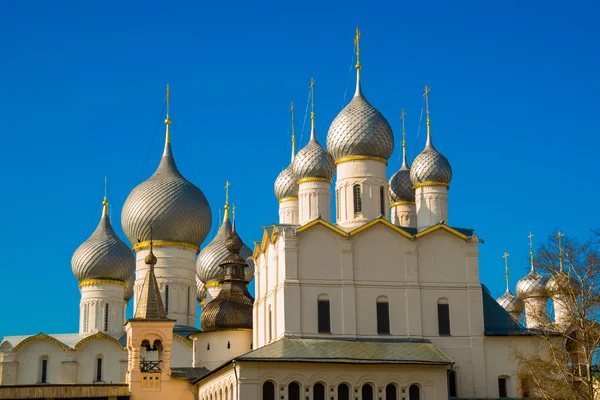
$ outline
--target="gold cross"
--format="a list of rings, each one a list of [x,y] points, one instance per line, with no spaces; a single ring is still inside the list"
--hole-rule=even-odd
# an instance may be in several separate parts
[[[558,239],[559,257],[559,263],[560,271],[563,271],[563,252],[561,238],[565,235],[558,231],[556,238]]]
[[[170,123],[169,115],[170,107],[170,86],[171,85],[167,84],[166,93],[166,117],[165,124],[169,125]]]
[[[226,199],[225,206],[228,207],[228,203],[229,195],[228,195],[230,184],[227,180],[224,188],[226,189]]]
[[[406,144],[405,135],[405,127],[404,123],[405,115],[405,111],[403,108],[401,113],[402,129],[402,144],[404,148]]]
[[[530,245],[530,251],[532,251],[532,239],[534,236],[532,232],[530,231],[528,236]]]
[[[356,30],[356,35],[354,41],[354,43],[356,47],[356,56],[357,60],[356,65],[356,69],[360,69],[361,68],[360,61],[359,56],[360,58],[360,50],[359,43],[361,35],[361,34],[359,29],[357,25]]]
[[[505,264],[506,278],[507,288],[508,286],[508,257],[511,255],[509,254],[510,253],[504,252],[503,256],[501,257],[505,259]]]
[[[236,206],[234,202],[232,209],[232,213],[234,223],[235,222]]]
[[[426,102],[426,112],[429,113],[428,106],[428,95],[430,91],[429,87],[427,86],[425,86],[423,97],[424,95]]]
[[[310,86],[311,94],[311,99],[312,97],[311,104],[311,114],[312,128],[314,128],[314,86],[315,82],[313,78],[311,78]]]

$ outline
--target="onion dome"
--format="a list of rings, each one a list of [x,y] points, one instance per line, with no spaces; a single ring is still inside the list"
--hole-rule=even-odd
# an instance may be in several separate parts
[[[135,276],[133,273],[128,280],[127,278],[126,285],[124,296],[124,301],[129,301],[134,295],[134,290]]]
[[[360,79],[360,69],[358,69],[355,95],[348,105],[339,113],[330,126],[327,136],[326,143],[328,150],[336,161],[349,157],[362,156],[375,157],[387,160],[394,151],[394,136],[391,126],[382,114],[368,102],[362,93]]]
[[[239,254],[244,245],[240,238],[237,234],[234,227],[229,237],[225,240],[225,244],[228,254],[220,266],[224,269],[224,277],[221,290],[215,299],[206,305],[202,312],[200,320],[202,330],[207,332],[212,331],[239,329],[252,329],[253,323],[253,305],[254,299],[249,293],[247,287],[248,281],[244,270],[247,266],[243,257]]]
[[[535,297],[548,297],[546,287],[547,282],[547,278],[539,274],[534,270],[533,270],[526,276],[517,282],[517,294],[521,299],[525,299]]]
[[[228,254],[225,244],[226,239],[232,234],[232,227],[229,216],[229,207],[226,202],[224,219],[217,233],[211,242],[200,251],[196,263],[196,268],[197,274],[201,281],[205,284],[209,282],[220,282],[223,278],[223,269],[220,265]],[[254,263],[252,259],[253,251],[244,244],[239,254],[245,259],[249,267],[245,269],[246,277],[248,281],[252,280],[254,276]]]
[[[428,98],[429,88],[425,87],[425,94],[426,100],[427,140],[425,148],[414,160],[410,169],[410,175],[413,186],[426,183],[435,183],[448,185],[452,178],[452,169],[448,160],[434,148],[430,128],[430,121],[428,105]]]
[[[389,182],[389,194],[392,203],[401,202],[415,202],[415,193],[410,178],[410,169],[408,166],[406,151],[406,142],[404,138],[404,131],[402,144],[403,148],[403,162],[401,167],[391,178]]]
[[[108,215],[107,209],[108,203],[105,196],[103,203],[103,208],[101,220],[96,229],[90,237],[77,248],[72,257],[71,263],[73,273],[79,282],[91,279],[105,279],[126,282],[134,272],[135,268],[135,261],[133,253],[129,248],[117,235],[112,228]]]
[[[558,274],[550,279],[547,284],[546,288],[550,296],[563,295],[578,294],[580,291],[580,285],[578,281],[573,277],[564,272],[565,271],[561,269]]]
[[[520,314],[524,308],[524,304],[522,300],[518,297],[513,294],[508,288],[507,291],[500,297],[496,300],[498,304],[504,308],[508,313],[515,314]]]
[[[279,201],[286,198],[296,198],[298,195],[298,189],[297,180],[294,175],[293,170],[292,164],[291,164],[280,173],[275,181],[274,187],[274,191],[276,196]]]
[[[183,177],[177,167],[171,150],[168,112],[165,122],[167,127],[166,141],[163,155],[158,168],[152,176],[137,186],[128,196],[124,205],[121,218],[124,231],[129,240],[133,244],[151,240],[151,228],[154,240],[180,242],[199,246],[204,240],[210,231],[212,218],[210,207],[206,198],[202,191]]]
[[[203,282],[200,279],[196,274],[197,295],[197,298],[198,302],[202,302],[205,299],[206,295],[206,289]]]

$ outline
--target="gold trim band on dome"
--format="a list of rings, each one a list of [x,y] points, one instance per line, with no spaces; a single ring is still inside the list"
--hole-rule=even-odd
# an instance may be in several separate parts
[[[189,248],[195,250],[199,250],[199,246],[184,242],[171,241],[153,240],[151,245],[154,247],[184,247]],[[138,250],[150,247],[151,243],[150,241],[144,241],[136,244],[131,248],[134,250]]]
[[[82,287],[95,285],[104,284],[112,284],[121,286],[125,287],[128,285],[124,282],[118,281],[119,280],[103,279],[88,279],[88,280],[81,281],[79,285],[80,289]]]
[[[309,177],[305,178],[299,179],[297,183],[298,185],[302,183],[313,182],[325,182],[331,184],[331,180],[324,178],[316,178]]]
[[[200,307],[205,307],[206,305],[206,300],[203,300],[199,302]]]
[[[391,203],[389,207],[391,208],[396,206],[405,205],[416,205],[416,202],[406,201],[399,201],[397,202]]]
[[[291,201],[297,201],[298,199],[298,197],[286,197],[284,198],[283,198],[279,200],[278,201],[279,205],[280,204],[284,202]]]
[[[449,184],[442,182],[422,182],[424,183],[419,183],[415,185],[413,185],[413,189],[420,188],[418,187],[437,186],[441,186],[445,187],[449,189]]]
[[[216,281],[212,281],[205,284],[204,285],[205,288],[209,288],[221,286],[221,283]]]
[[[388,163],[386,159],[381,157],[373,156],[362,156],[358,155],[360,156],[350,156],[341,158],[335,161],[335,165],[337,166],[339,164],[350,161],[365,160],[371,160],[381,162],[387,165]]]

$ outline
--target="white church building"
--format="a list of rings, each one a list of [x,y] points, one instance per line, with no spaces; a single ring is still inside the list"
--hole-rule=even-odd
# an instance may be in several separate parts
[[[231,400],[434,400],[453,398],[527,397],[527,382],[517,379],[518,368],[511,356],[514,350],[533,351],[535,321],[526,316],[545,312],[548,298],[547,280],[536,272],[532,257],[531,273],[519,282],[516,296],[509,290],[496,301],[480,282],[478,250],[482,240],[471,230],[452,220],[448,194],[453,173],[450,163],[434,146],[435,129],[429,119],[429,88],[425,90],[427,133],[426,147],[409,165],[403,131],[403,165],[398,171],[387,171],[395,140],[390,123],[363,95],[358,45],[356,93],[350,102],[331,123],[325,139],[318,140],[313,100],[311,140],[296,154],[292,138],[292,162],[274,181],[280,221],[265,227],[262,239],[249,249],[238,236],[226,199],[223,222],[216,236],[201,248],[211,229],[212,211],[202,191],[179,173],[171,147],[168,94],[165,148],[156,172],[132,190],[123,207],[121,223],[130,245],[119,238],[111,227],[105,197],[100,222],[94,233],[74,253],[71,266],[81,291],[79,333],[6,336],[0,340],[0,399],[65,398]],[[126,305],[133,299],[134,317],[127,320]],[[196,326],[197,300],[202,305],[201,326]],[[254,278],[255,299],[248,292],[247,283]],[[519,323],[524,309],[526,324]]]

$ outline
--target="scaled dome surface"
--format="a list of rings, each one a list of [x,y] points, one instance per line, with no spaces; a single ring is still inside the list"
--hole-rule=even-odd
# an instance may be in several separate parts
[[[307,145],[298,152],[292,164],[293,174],[297,181],[308,178],[314,178],[325,179],[331,181],[335,172],[335,166],[334,161],[330,153],[320,145],[316,138],[315,132],[313,128],[310,140]]]
[[[517,282],[516,290],[518,298],[525,299],[535,297],[548,297],[546,287],[548,280],[547,278],[539,274],[533,269],[529,274]]]
[[[507,312],[512,313],[521,313],[524,308],[524,302],[518,297],[514,295],[511,291],[507,290],[502,296],[497,299],[498,304],[504,308]]]
[[[274,189],[275,195],[279,201],[285,198],[293,198],[298,196],[298,187],[297,183],[298,179],[295,178],[292,163],[288,167],[281,171],[281,172],[276,179],[274,185]]]
[[[90,237],[77,248],[72,257],[71,263],[73,273],[79,282],[91,279],[105,279],[114,280],[125,282],[134,274],[135,268],[135,259],[133,254],[129,247],[119,238],[112,228],[107,211],[107,204],[106,200],[103,204],[103,213],[100,221],[96,229]]]
[[[411,184],[416,185],[424,183],[438,183],[449,184],[452,178],[452,168],[447,158],[437,151],[433,145],[429,134],[425,149],[414,159],[411,165],[410,172]]]
[[[415,202],[415,193],[411,181],[410,176],[410,172],[409,168],[404,165],[400,170],[399,170],[390,178],[389,185],[389,190],[390,198],[392,203],[399,202]]]
[[[134,188],[125,201],[121,217],[123,229],[129,240],[133,244],[140,242],[150,241],[152,228],[152,240],[164,241],[181,242],[198,246],[202,243],[210,231],[212,218],[211,210],[207,200],[202,191],[183,177],[177,167],[172,153],[170,144],[167,140],[164,153],[158,168],[152,176]]]

